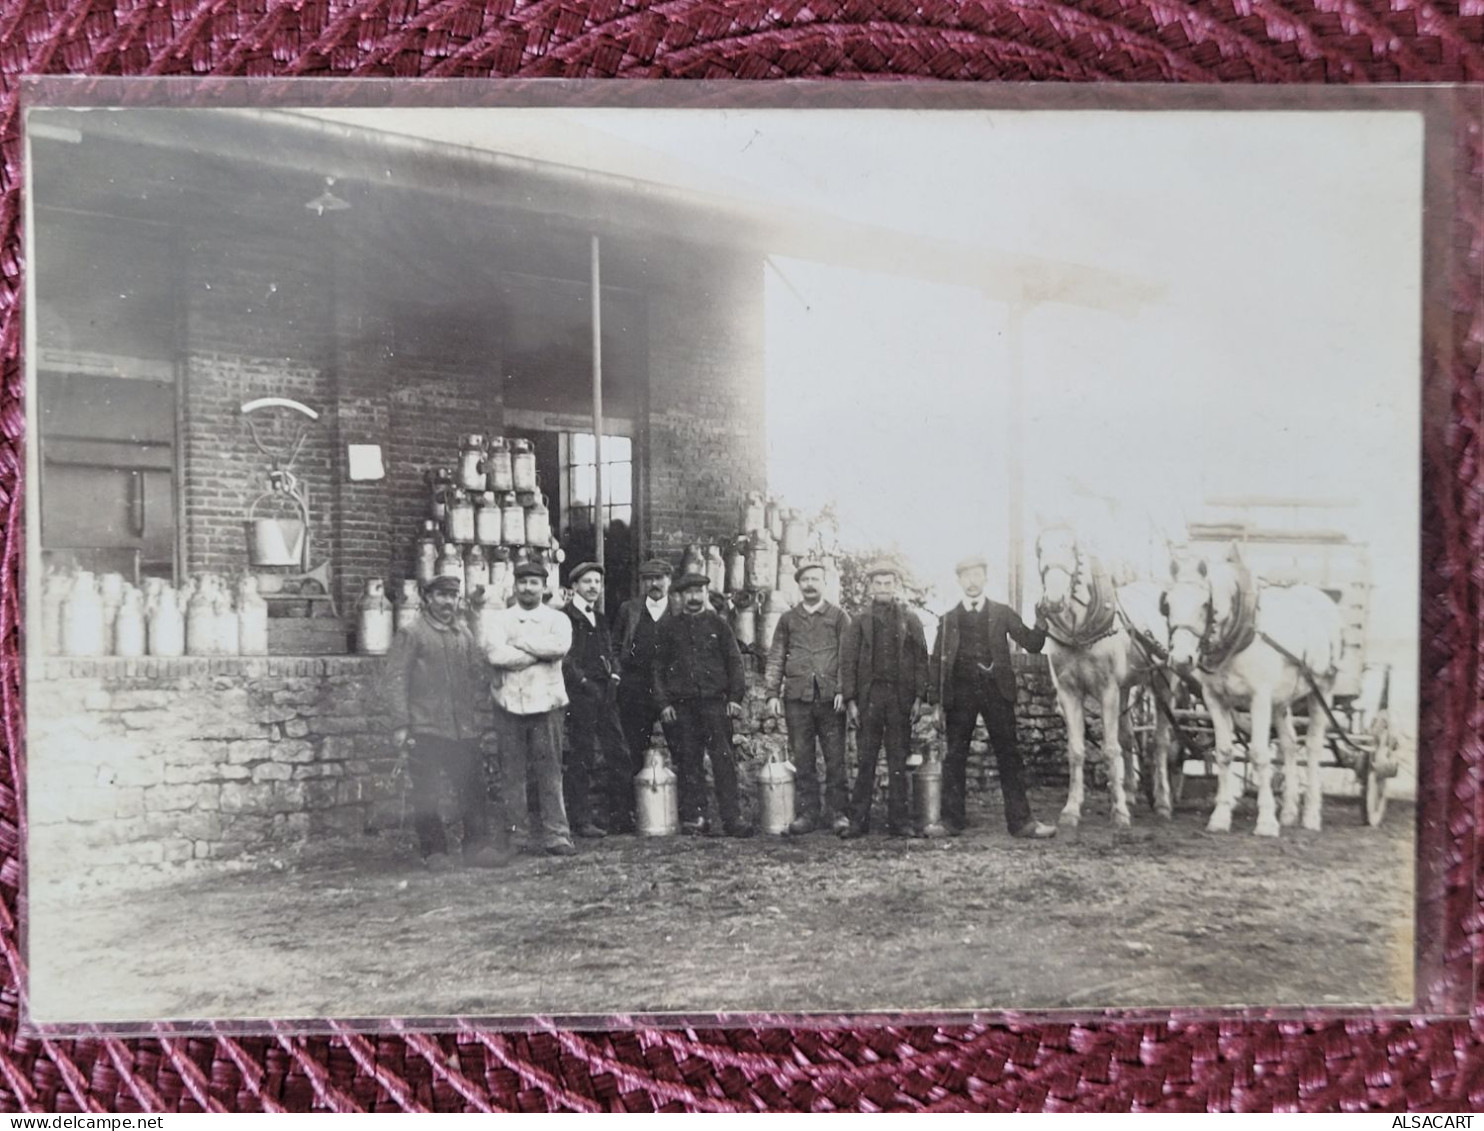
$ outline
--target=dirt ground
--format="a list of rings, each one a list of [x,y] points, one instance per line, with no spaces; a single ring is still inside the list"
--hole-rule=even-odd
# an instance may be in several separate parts
[[[1131,833],[1114,835],[1103,795],[1093,794],[1080,836],[1033,843],[1009,839],[997,809],[981,808],[968,835],[948,841],[838,840],[829,834],[744,841],[618,838],[586,843],[574,859],[523,857],[504,870],[428,874],[411,862],[410,839],[398,833],[318,845],[295,859],[128,892],[33,892],[30,943],[33,1009],[39,1021],[361,1016],[595,1015],[622,1012],[797,1011],[1386,1003],[1412,999],[1413,808],[1394,802],[1381,829],[1366,829],[1354,801],[1328,801],[1321,835],[1286,830],[1277,842],[1251,836],[1251,807],[1239,812],[1238,833],[1209,836],[1198,798],[1163,827],[1141,806]],[[1033,793],[1037,814],[1053,819],[1063,797],[1054,790]]]

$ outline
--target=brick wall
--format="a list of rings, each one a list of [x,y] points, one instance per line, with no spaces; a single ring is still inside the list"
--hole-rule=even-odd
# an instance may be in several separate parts
[[[757,255],[667,250],[663,284],[648,303],[650,371],[647,453],[650,470],[645,498],[646,534],[652,554],[675,557],[688,542],[716,540],[736,534],[739,504],[747,491],[766,486],[763,345],[763,263]]]

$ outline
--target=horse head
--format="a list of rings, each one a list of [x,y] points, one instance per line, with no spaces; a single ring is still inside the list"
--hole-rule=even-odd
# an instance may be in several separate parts
[[[1168,643],[1170,663],[1182,675],[1189,673],[1199,657],[1202,645],[1211,633],[1215,617],[1212,598],[1212,587],[1207,563],[1200,555],[1186,551],[1173,550],[1170,564],[1170,581],[1161,597],[1160,612],[1167,622],[1169,635]]]
[[[1053,526],[1042,530],[1036,541],[1036,556],[1042,591],[1041,606],[1049,612],[1056,613],[1064,609],[1073,596],[1081,570],[1082,558],[1075,532],[1068,526]]]

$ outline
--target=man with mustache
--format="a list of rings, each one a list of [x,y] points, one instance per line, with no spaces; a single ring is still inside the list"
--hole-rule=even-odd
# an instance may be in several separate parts
[[[683,835],[701,835],[706,832],[705,759],[709,754],[725,836],[750,836],[753,830],[741,820],[732,739],[731,720],[740,718],[746,689],[742,655],[727,621],[712,609],[708,596],[709,579],[702,573],[685,574],[676,586],[682,598],[682,613],[660,625],[653,670],[654,695],[665,721],[675,728],[681,826]]]
[[[653,679],[655,650],[661,625],[678,614],[672,608],[671,594],[672,566],[661,560],[648,560],[639,569],[644,595],[627,601],[620,607],[615,622],[620,670],[617,698],[619,717],[628,752],[627,774],[621,788],[615,774],[610,801],[610,832],[633,832],[635,825],[635,798],[631,778],[641,770],[656,722],[661,720],[661,708],[654,696]],[[674,725],[663,723],[666,744],[672,752],[678,748]]]
[[[824,599],[825,568],[817,562],[805,562],[794,572],[803,600],[783,614],[775,630],[764,679],[770,714],[785,716],[791,760],[796,772],[795,785],[797,816],[788,829],[791,835],[806,835],[822,823],[816,746],[822,749],[825,768],[824,822],[832,822],[837,833],[849,827],[845,778],[845,702],[840,685],[840,653],[843,634],[851,621],[847,614]]]

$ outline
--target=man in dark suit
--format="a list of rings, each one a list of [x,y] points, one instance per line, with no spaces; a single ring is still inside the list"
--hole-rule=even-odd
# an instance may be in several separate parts
[[[977,556],[960,561],[955,569],[965,598],[942,618],[931,660],[929,696],[939,707],[938,726],[946,728],[947,750],[943,773],[942,818],[951,835],[961,834],[966,826],[967,761],[972,734],[979,718],[983,718],[997,760],[1008,828],[1016,837],[1041,838],[1055,836],[1056,828],[1034,820],[1026,793],[1023,764],[1017,745],[1014,707],[1017,689],[1009,648],[1010,638],[1032,653],[1040,652],[1047,638],[1042,623],[1028,629],[1014,609],[984,597],[988,562]]]
[[[869,831],[877,761],[884,742],[888,771],[888,831],[892,836],[911,837],[906,761],[911,747],[911,725],[919,716],[928,688],[928,656],[922,622],[897,599],[901,573],[890,562],[877,562],[869,570],[871,606],[846,626],[841,642],[841,691],[846,703],[848,725],[858,728],[858,769],[850,804],[850,825],[837,830],[842,838],[860,837]]]
[[[572,647],[562,662],[569,703],[567,710],[568,748],[564,764],[563,791],[568,817],[576,837],[602,838],[607,832],[598,821],[593,798],[594,779],[601,761],[610,779],[621,776],[626,790],[628,753],[614,703],[620,675],[606,624],[596,610],[604,588],[604,569],[595,563],[583,562],[572,570],[569,582],[575,593],[564,610],[572,624]],[[603,793],[610,796],[616,788],[611,780]]]
[[[610,831],[633,832],[635,819],[632,779],[642,768],[655,723],[661,719],[661,709],[653,694],[653,665],[660,626],[675,614],[670,593],[673,568],[663,560],[651,559],[639,567],[643,595],[623,602],[614,621],[621,678],[618,690],[618,711],[629,757],[621,796],[615,779],[611,803]],[[670,723],[663,724],[667,747],[673,752],[677,749],[677,737]]]

